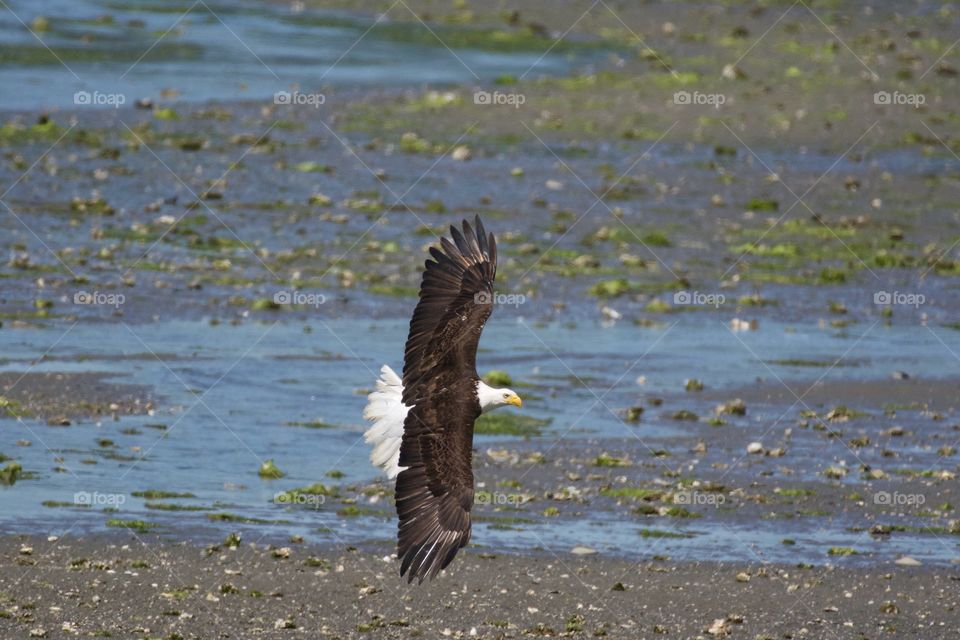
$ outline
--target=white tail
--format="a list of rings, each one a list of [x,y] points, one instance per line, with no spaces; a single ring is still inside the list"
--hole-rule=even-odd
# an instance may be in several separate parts
[[[387,365],[381,367],[381,376],[376,382],[376,390],[368,394],[368,402],[364,410],[363,417],[375,424],[364,434],[365,441],[374,447],[369,457],[375,466],[382,468],[389,478],[394,478],[404,469],[398,466],[403,433],[404,422],[409,408],[402,403],[403,386],[401,378]]]

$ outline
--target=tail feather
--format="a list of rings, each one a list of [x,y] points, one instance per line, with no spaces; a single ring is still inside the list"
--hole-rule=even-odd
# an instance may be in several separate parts
[[[392,438],[388,437],[378,443],[373,449],[370,455],[370,459],[374,465],[385,469],[389,473],[390,469],[395,465],[390,463],[394,463],[398,461],[393,459],[397,456],[402,438]]]
[[[382,468],[389,478],[394,478],[404,469],[399,466],[399,457],[403,434],[403,426],[409,408],[402,403],[403,388],[401,378],[387,365],[382,365],[380,378],[376,382],[376,390],[368,395],[368,402],[363,413],[364,418],[374,423],[364,434],[365,441],[374,447],[369,457],[375,466]]]
[[[381,377],[377,382],[378,388],[384,387],[400,387],[400,391],[402,392],[402,380],[399,375],[392,370],[393,369],[385,364],[381,368]]]

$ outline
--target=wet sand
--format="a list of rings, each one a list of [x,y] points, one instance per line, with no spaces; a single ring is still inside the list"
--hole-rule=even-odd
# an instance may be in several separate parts
[[[142,386],[126,384],[107,374],[92,372],[32,372],[28,370],[21,372],[0,372],[0,396],[6,400],[5,410],[8,417],[34,418],[47,421],[50,426],[69,426],[71,419],[79,417],[88,418],[122,415],[149,414],[154,408],[154,400],[150,389]]]
[[[792,404],[799,396],[811,405],[822,406],[831,404],[881,408],[885,406],[914,406],[943,411],[955,411],[958,404],[956,379],[949,378],[915,377],[906,372],[891,371],[891,380],[841,380],[834,376],[821,380],[786,380],[781,383],[769,380],[752,387],[727,391],[723,394],[706,392],[705,397],[720,400],[724,400],[734,395],[747,401],[772,405]],[[832,363],[828,362],[814,370],[814,375],[824,374]],[[909,377],[901,378],[905,374]]]
[[[788,565],[639,562],[551,553],[525,557],[465,552],[448,571],[429,584],[409,586],[400,581],[390,547],[363,548],[249,545],[203,548],[188,544],[145,544],[139,538],[47,539],[5,535],[0,541],[0,627],[5,637],[62,637],[89,636],[169,638],[256,638],[571,637],[651,638],[655,637],[812,638],[864,638],[885,637],[934,639],[954,637],[960,604],[959,571],[931,572],[922,568],[888,567],[860,570],[837,568],[806,569]]]

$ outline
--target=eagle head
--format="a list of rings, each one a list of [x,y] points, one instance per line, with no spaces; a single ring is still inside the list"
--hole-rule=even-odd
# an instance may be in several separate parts
[[[522,400],[514,391],[504,388],[494,388],[481,381],[477,383],[477,396],[483,413],[501,406],[508,405],[512,405],[518,407],[522,407]]]

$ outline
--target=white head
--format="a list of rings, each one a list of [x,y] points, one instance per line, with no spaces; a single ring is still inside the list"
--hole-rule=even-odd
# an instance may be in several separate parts
[[[485,412],[504,405],[512,405],[518,407],[522,407],[522,401],[518,395],[512,390],[504,388],[493,388],[481,381],[477,384],[478,399],[481,407],[481,411]]]

